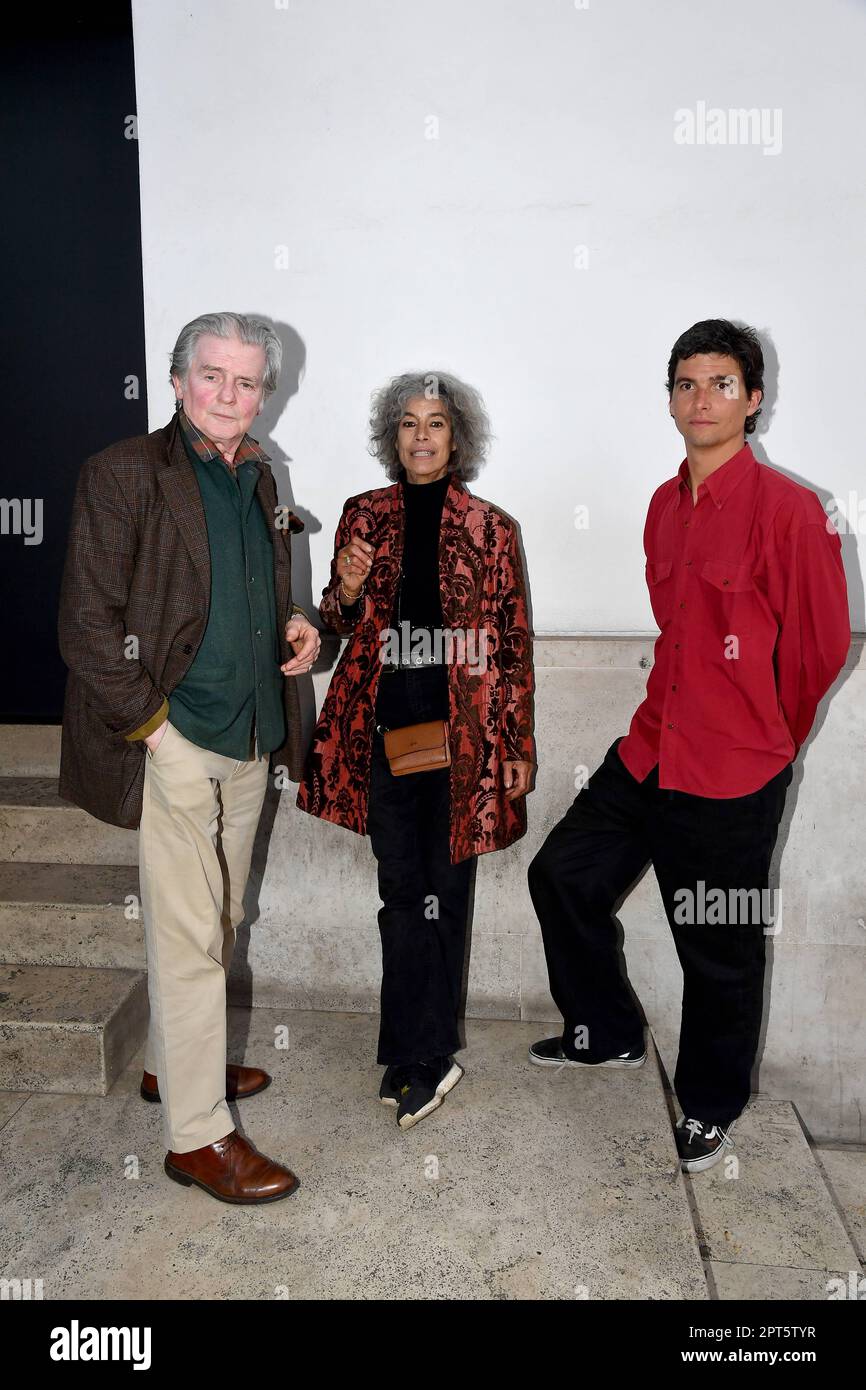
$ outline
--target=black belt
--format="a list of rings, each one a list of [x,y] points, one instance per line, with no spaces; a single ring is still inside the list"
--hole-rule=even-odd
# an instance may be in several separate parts
[[[420,655],[400,664],[382,663],[382,674],[390,674],[405,670],[416,670],[447,665],[444,661],[433,657],[424,657]]]

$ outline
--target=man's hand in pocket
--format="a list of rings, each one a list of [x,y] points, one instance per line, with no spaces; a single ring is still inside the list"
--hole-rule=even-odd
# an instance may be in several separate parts
[[[155,731],[146,737],[144,741],[146,745],[152,753],[156,751],[156,749],[164,736],[168,726],[167,718]]]

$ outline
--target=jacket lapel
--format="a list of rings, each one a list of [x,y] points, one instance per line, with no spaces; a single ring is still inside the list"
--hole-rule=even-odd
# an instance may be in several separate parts
[[[392,612],[397,593],[405,534],[405,520],[401,484],[397,483],[382,490],[377,508],[378,515],[372,528],[367,534],[374,545],[383,601],[388,613]]]
[[[211,582],[210,554],[205,514],[197,479],[184,447],[177,416],[164,431],[166,450],[165,465],[158,470],[157,477],[166,499],[167,504],[177,525],[201,581],[205,595],[209,598]]]
[[[297,528],[291,523],[298,520],[288,509],[286,514],[289,520],[289,526],[277,525],[277,498],[275,481],[267,463],[256,464],[259,474],[256,486],[256,495],[270,533],[273,545],[274,575],[278,636],[282,647],[284,640],[284,623],[281,615],[291,616],[291,551],[290,533],[296,529],[303,529],[303,522]]]
[[[443,623],[446,628],[455,627],[454,614],[446,611],[455,591],[453,564],[460,532],[464,529],[470,496],[463,482],[455,473],[450,473],[443,506],[438,557],[440,589],[443,609]]]

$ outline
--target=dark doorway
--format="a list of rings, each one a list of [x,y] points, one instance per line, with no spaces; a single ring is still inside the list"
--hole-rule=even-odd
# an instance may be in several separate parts
[[[2,340],[5,417],[0,516],[0,581],[2,596],[3,679],[0,683],[0,722],[57,722],[61,716],[65,675],[57,645],[57,606],[69,516],[78,470],[84,458],[118,439],[147,431],[137,132],[131,6],[118,0],[110,4],[42,4],[12,9],[5,15],[0,80],[5,214],[0,225],[5,317]]]

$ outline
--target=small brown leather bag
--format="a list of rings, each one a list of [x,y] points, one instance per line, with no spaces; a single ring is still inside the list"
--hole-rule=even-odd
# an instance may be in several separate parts
[[[451,766],[451,755],[448,737],[448,721],[440,719],[408,726],[384,732],[384,745],[391,772],[396,776],[438,769]]]

